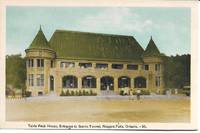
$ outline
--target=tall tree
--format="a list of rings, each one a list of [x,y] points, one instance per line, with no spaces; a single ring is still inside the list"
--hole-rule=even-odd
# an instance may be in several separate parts
[[[26,72],[26,63],[24,58],[19,54],[15,55],[7,55],[6,58],[6,85],[11,85],[15,88],[19,89],[23,89],[25,88]]]
[[[164,59],[164,75],[165,87],[170,88],[180,88],[184,86],[186,82],[189,83],[190,83],[190,55],[188,54],[189,55],[184,55],[178,56],[180,55],[172,56],[165,56]]]

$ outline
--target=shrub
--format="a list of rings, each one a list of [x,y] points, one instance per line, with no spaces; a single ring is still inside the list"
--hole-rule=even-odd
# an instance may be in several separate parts
[[[25,94],[26,97],[30,97],[31,96],[31,92],[30,91],[26,91]]]
[[[65,96],[70,96],[69,90],[67,90]]]
[[[91,95],[93,95],[93,91],[91,89],[89,95],[93,96]]]
[[[77,90],[75,93],[75,96],[79,96],[79,92]]]
[[[75,94],[73,90],[71,92],[71,96],[74,96]]]
[[[84,89],[83,91],[83,96],[87,95],[86,94],[86,91]]]
[[[82,96],[82,93],[80,89],[78,95],[81,96]]]
[[[120,95],[124,95],[124,91],[122,90],[120,90]]]
[[[141,90],[141,95],[150,95],[150,94],[149,90]]]
[[[62,89],[60,96],[65,96],[65,94],[63,90]]]
[[[85,93],[86,96],[89,96],[89,92],[87,90]]]
[[[92,96],[97,96],[97,93],[93,93]]]

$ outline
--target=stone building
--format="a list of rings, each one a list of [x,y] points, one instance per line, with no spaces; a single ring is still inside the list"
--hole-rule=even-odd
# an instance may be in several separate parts
[[[162,57],[151,36],[151,38],[147,47],[145,50],[141,47],[134,37],[130,36],[105,34],[63,30],[56,30],[48,42],[40,27],[40,29],[29,47],[25,50],[27,62],[27,91],[30,91],[32,96],[53,94],[60,95],[62,91],[84,91],[91,91],[91,90],[99,95],[106,94],[119,94],[120,90],[124,90],[128,95],[133,90],[140,89],[147,90],[152,93],[161,93],[164,87]]]

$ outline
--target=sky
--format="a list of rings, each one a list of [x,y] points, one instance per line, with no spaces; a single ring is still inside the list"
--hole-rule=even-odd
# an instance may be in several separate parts
[[[151,36],[161,53],[164,53],[165,55],[190,54],[191,38],[191,27],[190,23],[191,17],[190,13],[190,8],[177,8],[140,7],[134,8],[136,7],[18,7],[10,6],[6,8],[6,54],[20,54],[25,55],[24,51],[30,45],[38,31],[41,24],[41,26],[43,31],[48,41],[56,29],[79,31],[102,33],[112,34],[127,35],[133,36],[145,50],[147,46]]]

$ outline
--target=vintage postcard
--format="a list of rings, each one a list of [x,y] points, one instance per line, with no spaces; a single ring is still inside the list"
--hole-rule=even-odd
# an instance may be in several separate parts
[[[197,130],[197,73],[197,1],[186,1],[148,0],[138,1],[132,0],[118,1],[120,0],[110,1],[99,0],[93,1],[66,1],[62,0],[54,1],[41,0],[40,2],[33,1],[13,0],[8,1],[1,1],[0,10],[1,21],[0,44],[0,64],[1,76],[0,80],[1,91],[0,96],[1,100],[1,117],[0,128],[52,129],[78,129],[137,130]]]

